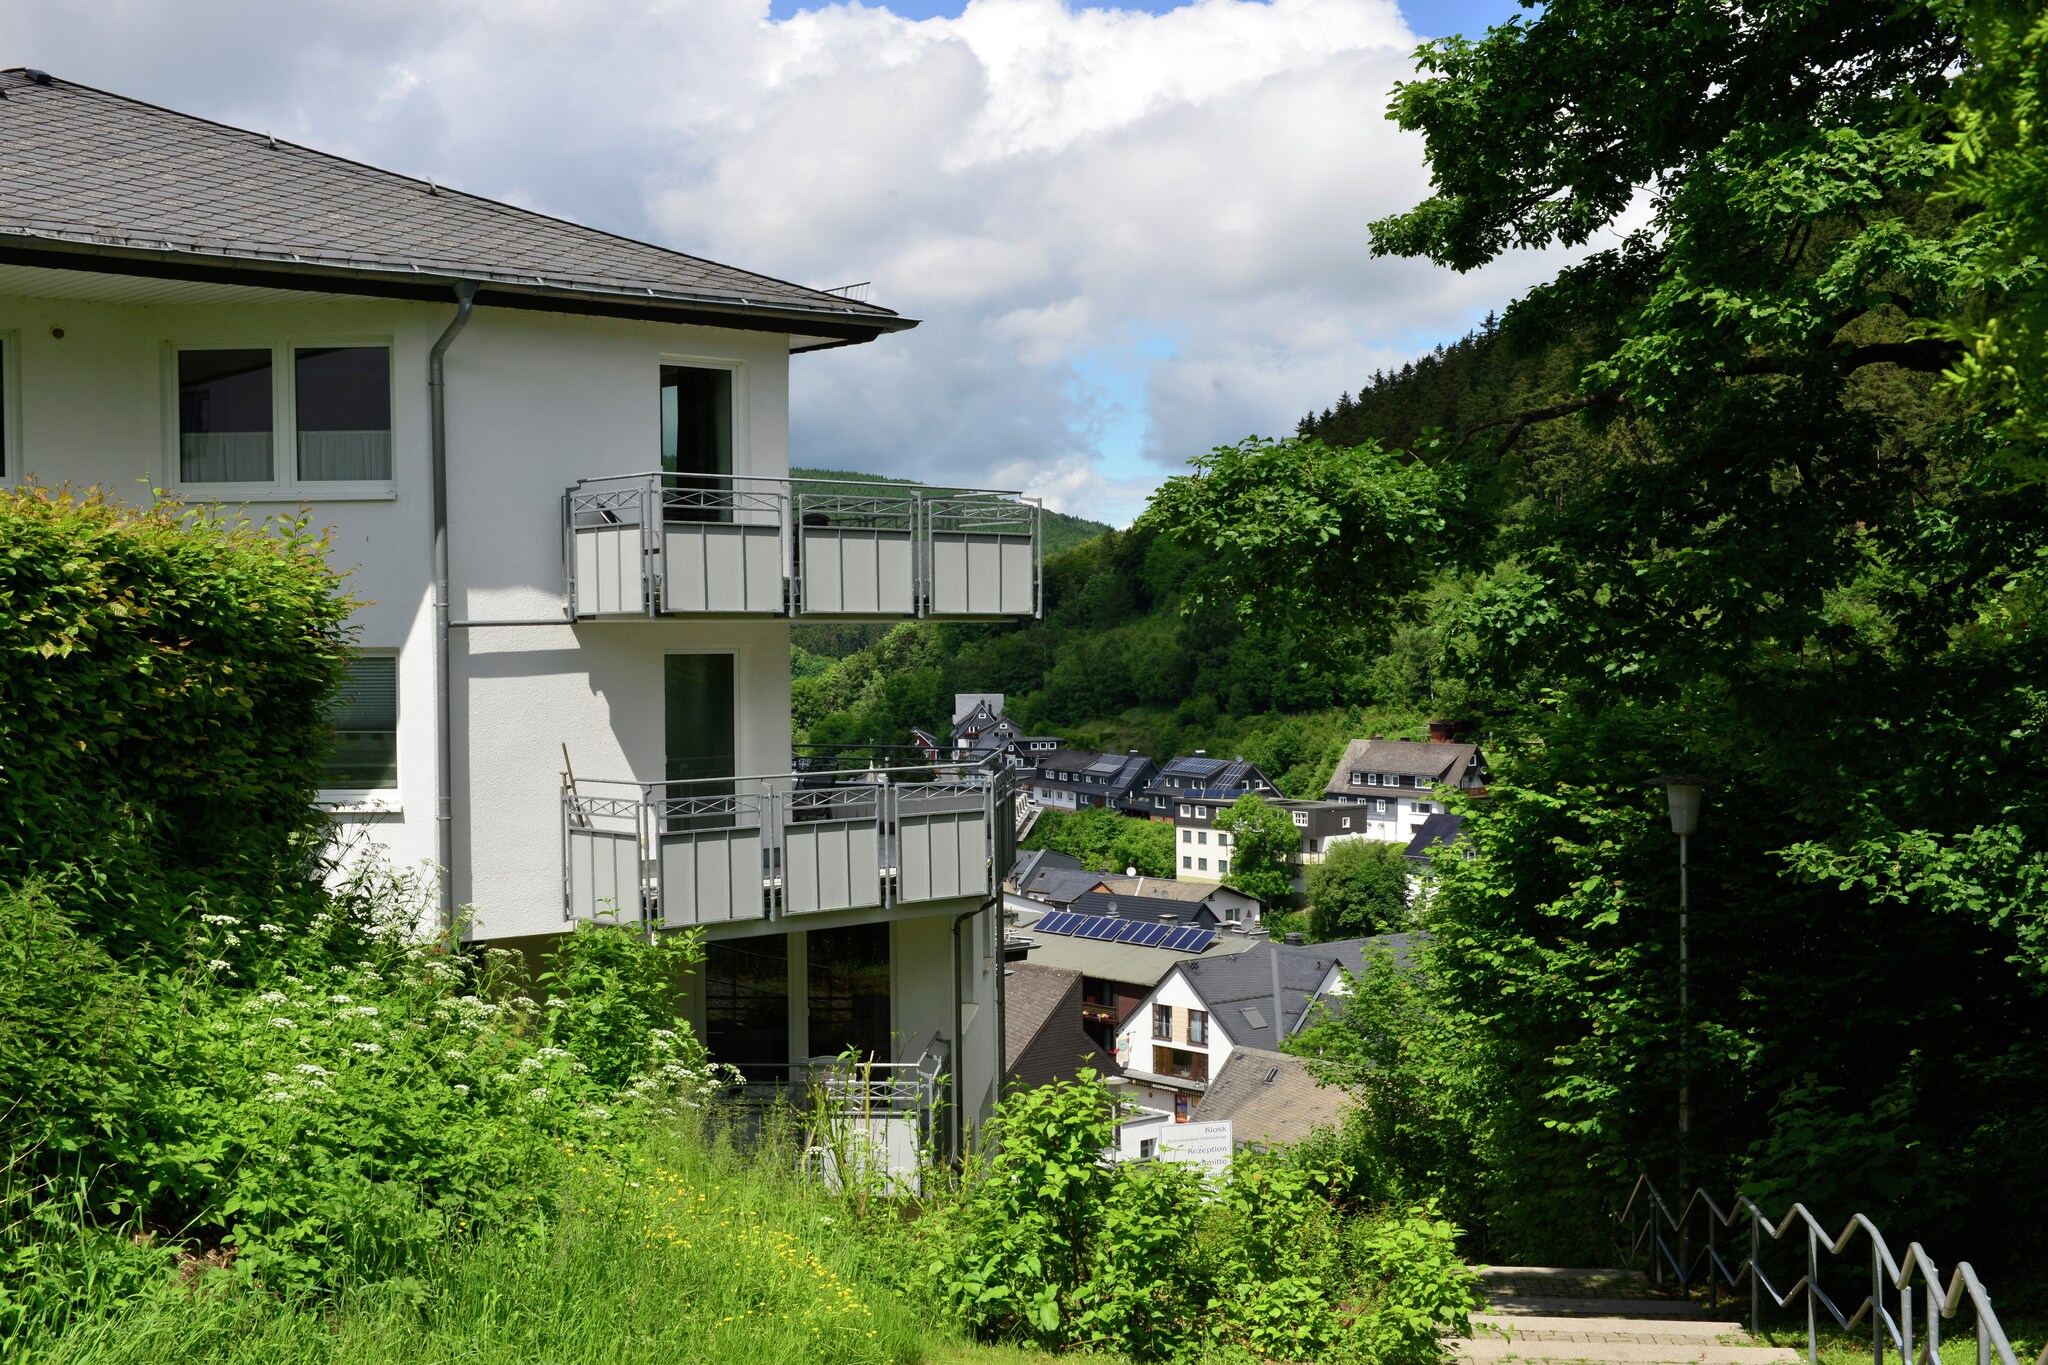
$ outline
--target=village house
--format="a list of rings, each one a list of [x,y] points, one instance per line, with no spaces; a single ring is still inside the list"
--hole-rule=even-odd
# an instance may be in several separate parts
[[[1156,762],[1137,753],[1105,754],[1062,747],[1048,753],[1034,754],[1035,765],[1020,772],[1020,780],[1035,799],[1048,809],[1071,811],[1106,808],[1121,809],[1133,794],[1159,771]]]
[[[850,1048],[874,1057],[910,1101],[903,1122],[957,1150],[993,1104],[1004,1063],[999,872],[1012,864],[1013,781],[1007,768],[931,782],[929,772],[798,780],[791,766],[789,633],[792,621],[1015,620],[1039,613],[1039,510],[1012,493],[878,484],[848,492],[788,477],[792,359],[810,350],[870,343],[916,324],[849,292],[799,286],[18,68],[0,81],[0,476],[148,500],[151,489],[261,518],[305,508],[350,578],[360,650],[336,716],[340,740],[322,796],[339,838],[439,880],[427,928],[530,951],[591,917],[703,933],[706,952],[682,1008],[711,1051],[769,1093],[804,1080],[813,1062]]]
[[[1324,794],[1328,800],[1364,807],[1366,838],[1406,844],[1430,816],[1445,812],[1444,793],[1452,791],[1481,796],[1487,783],[1484,757],[1475,745],[1455,741],[1449,722],[1432,722],[1429,741],[1352,740],[1339,761]]]
[[[1081,972],[1026,962],[1009,966],[1004,988],[1006,1046],[1005,1086],[1036,1086],[1075,1079],[1084,1067],[1107,1079],[1121,1075],[1106,1042],[1090,1034],[1083,1011],[1084,978]]]
[[[1172,924],[1041,908],[1016,914],[1015,940],[1026,948],[1026,960],[1035,965],[1080,972],[1084,980],[1080,1008],[1085,1031],[1107,1052],[1114,1052],[1116,1032],[1170,969],[1187,962],[1232,956],[1250,950],[1257,941],[1242,931],[1209,929],[1177,920]]]
[[[1127,813],[1161,821],[1173,820],[1179,805],[1227,805],[1251,791],[1271,798],[1278,791],[1257,765],[1240,757],[1228,760],[1212,759],[1199,749],[1194,755],[1170,759],[1127,806]]]
[[[1210,1082],[1237,1047],[1274,1049],[1313,1019],[1318,1004],[1335,1004],[1346,990],[1345,973],[1362,974],[1369,952],[1384,950],[1405,961],[1411,950],[1413,935],[1400,934],[1311,945],[1263,941],[1227,958],[1192,960],[1172,966],[1123,1021],[1116,1035],[1116,1057],[1130,1084],[1127,1094],[1140,1105],[1183,1121],[1191,1118]]]

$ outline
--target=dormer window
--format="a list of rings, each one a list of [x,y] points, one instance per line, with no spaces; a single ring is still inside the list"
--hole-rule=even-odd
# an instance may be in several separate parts
[[[1349,776],[1349,784],[1352,786],[1364,786],[1365,776],[1362,772],[1354,771]]]
[[[1305,811],[1296,811],[1292,812],[1293,823],[1298,827],[1305,828],[1309,825],[1309,820],[1308,815]]]

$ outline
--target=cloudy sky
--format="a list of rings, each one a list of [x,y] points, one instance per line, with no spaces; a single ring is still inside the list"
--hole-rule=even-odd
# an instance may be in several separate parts
[[[1052,506],[1121,523],[1187,457],[1250,434],[1280,434],[1373,372],[1458,334],[1561,263],[1552,255],[1516,257],[1468,276],[1369,256],[1366,222],[1427,192],[1419,142],[1386,124],[1382,112],[1420,37],[1479,30],[1517,12],[1517,0],[1130,0],[1135,7],[1086,9],[1052,0],[892,0],[886,6],[752,0],[15,0],[0,11],[0,65],[24,65],[811,285],[873,282],[873,300],[924,320],[918,329],[872,345],[797,358],[792,379],[793,461],[1041,492]]]

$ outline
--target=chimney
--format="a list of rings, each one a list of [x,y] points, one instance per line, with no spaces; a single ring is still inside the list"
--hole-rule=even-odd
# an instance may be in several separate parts
[[[1286,946],[1304,946],[1305,942],[1303,934],[1299,932],[1289,932],[1285,934]]]
[[[1456,722],[1447,719],[1431,720],[1428,724],[1429,742],[1439,744],[1447,744],[1453,742],[1456,729]]]
[[[1194,757],[1206,757],[1206,749],[1198,749],[1194,751]]]
[[[1167,912],[1161,912],[1158,917],[1162,923],[1175,924],[1179,923],[1179,917],[1175,914]]]

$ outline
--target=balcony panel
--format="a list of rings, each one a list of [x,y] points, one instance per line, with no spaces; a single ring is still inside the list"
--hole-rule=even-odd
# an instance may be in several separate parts
[[[661,915],[667,925],[693,925],[763,918],[766,912],[762,831],[758,828],[731,828],[659,834],[658,838]]]
[[[703,524],[668,524],[662,526],[662,609],[665,613],[780,615],[784,608],[784,582],[781,567],[781,528],[773,525]]]
[[[800,529],[801,586],[799,600],[802,615],[913,617],[917,606],[914,564],[914,536],[909,530],[807,525]]]
[[[978,793],[946,783],[921,791],[909,788],[898,790],[897,897],[900,903],[990,895],[989,817],[987,806]]]
[[[1033,539],[1027,535],[980,534],[936,531],[931,534],[930,615],[944,617],[1027,617],[1035,614],[1036,557]]]
[[[578,527],[573,530],[575,616],[642,615],[646,608],[644,575],[646,559],[641,528],[637,524]]]

